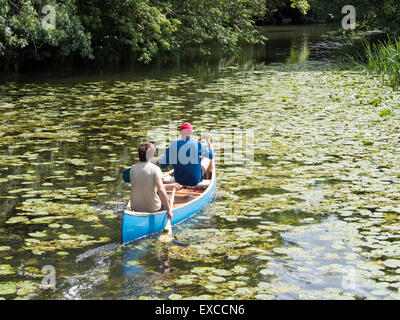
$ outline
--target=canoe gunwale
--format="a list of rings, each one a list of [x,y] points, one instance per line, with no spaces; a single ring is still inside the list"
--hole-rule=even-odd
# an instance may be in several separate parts
[[[165,214],[168,212],[165,210],[161,211],[149,212],[140,212],[127,209],[126,208],[130,208],[130,201],[129,199],[128,203],[124,211],[124,214],[129,214],[127,215],[143,217],[154,215],[160,215]],[[176,211],[176,209],[188,206],[193,203],[198,201],[210,192],[211,189],[215,182],[216,176],[215,171],[215,167],[212,174],[212,177],[209,184],[202,194],[198,197],[194,199],[175,209]],[[167,175],[174,171],[172,170],[164,174]]]

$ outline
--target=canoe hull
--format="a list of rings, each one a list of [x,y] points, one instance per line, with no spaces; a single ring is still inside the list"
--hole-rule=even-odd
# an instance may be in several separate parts
[[[165,228],[167,221],[167,213],[161,213],[151,214],[144,216],[130,214],[125,211],[123,216],[122,227],[122,242],[124,243],[139,239],[145,236],[160,232]],[[173,218],[170,224],[175,225],[189,218],[203,209],[212,199],[214,195],[216,187],[216,180],[215,178],[211,180],[211,184],[207,189],[202,196],[187,205],[179,207],[173,210]]]

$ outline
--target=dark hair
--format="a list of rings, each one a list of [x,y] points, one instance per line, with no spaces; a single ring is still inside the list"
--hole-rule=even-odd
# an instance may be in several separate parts
[[[149,148],[153,147],[153,144],[149,142],[144,142],[140,144],[138,148],[139,160],[142,162],[146,162],[147,160],[147,152]]]

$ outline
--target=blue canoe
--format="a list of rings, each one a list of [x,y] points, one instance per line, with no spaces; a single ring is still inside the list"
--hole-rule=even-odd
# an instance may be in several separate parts
[[[187,219],[202,210],[213,198],[216,187],[216,182],[215,167],[214,169],[211,180],[203,180],[199,185],[194,188],[183,188],[175,192],[173,211],[173,218],[170,224],[175,225]],[[123,214],[122,229],[122,242],[125,243],[156,233],[161,232],[165,228],[167,221],[167,216],[166,211],[150,212],[137,212],[131,210],[130,202],[129,201]]]

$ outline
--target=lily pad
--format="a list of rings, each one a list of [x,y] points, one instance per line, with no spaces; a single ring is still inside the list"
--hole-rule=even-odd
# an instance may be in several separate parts
[[[0,275],[6,275],[13,274],[14,272],[13,267],[12,269],[11,265],[4,264],[0,264]]]
[[[394,259],[389,259],[384,261],[384,265],[390,268],[395,268],[395,269],[400,267],[400,260]]]
[[[27,217],[23,216],[19,216],[17,217],[12,217],[7,221],[5,222],[8,224],[12,224],[24,222],[29,221],[29,219]]]
[[[9,282],[0,282],[0,295],[7,295],[16,293],[17,289],[17,285],[15,283]]]
[[[208,276],[208,279],[212,282],[222,282],[226,281],[226,279],[222,277],[218,276]]]

